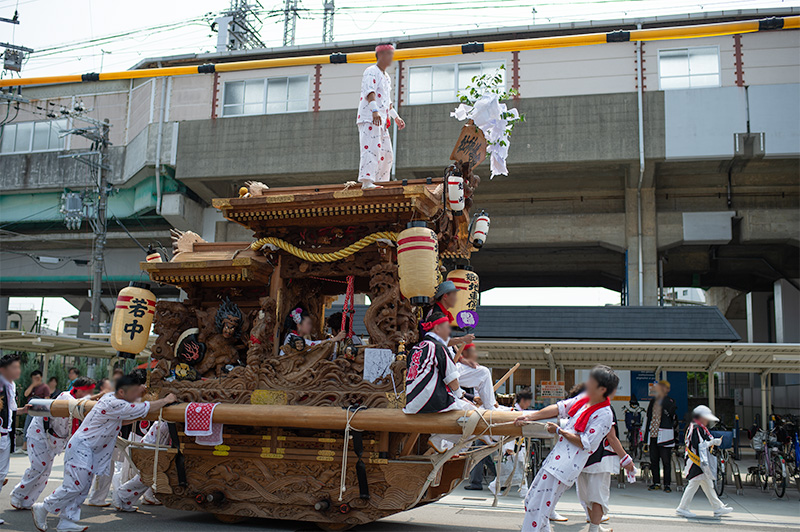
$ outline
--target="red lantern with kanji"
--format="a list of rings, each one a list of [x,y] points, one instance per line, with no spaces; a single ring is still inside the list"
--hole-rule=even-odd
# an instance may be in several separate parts
[[[119,352],[119,356],[133,358],[146,347],[155,311],[155,295],[149,290],[150,284],[142,282],[131,282],[129,286],[121,290],[116,303],[110,335],[111,345]]]

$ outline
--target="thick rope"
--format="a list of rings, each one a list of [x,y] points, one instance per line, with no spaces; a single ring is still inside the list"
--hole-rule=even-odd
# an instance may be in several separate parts
[[[362,431],[351,427],[351,422],[358,411],[367,408],[364,406],[358,406],[354,411],[348,408],[347,413],[346,425],[344,433],[342,467],[340,481],[340,485],[338,501],[343,501],[343,495],[346,489],[346,473],[348,453],[349,448],[350,432],[351,429],[361,433]]]
[[[341,260],[354,254],[366,247],[380,240],[388,240],[393,242],[397,242],[398,234],[395,232],[377,232],[366,236],[354,243],[338,251],[327,253],[314,253],[305,251],[297,247],[290,243],[276,237],[267,237],[257,240],[251,244],[251,249],[257,251],[266,246],[275,247],[279,248],[297,257],[310,262],[333,262]]]

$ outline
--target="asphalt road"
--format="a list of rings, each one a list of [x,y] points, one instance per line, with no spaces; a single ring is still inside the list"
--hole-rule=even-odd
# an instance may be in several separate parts
[[[606,525],[618,532],[675,532],[800,530],[800,492],[788,490],[784,498],[778,499],[753,487],[746,488],[743,495],[726,492],[722,500],[734,507],[733,513],[720,519],[705,517],[689,520],[676,516],[674,512],[681,493],[648,492],[640,482],[624,489],[612,487],[611,496],[612,518]],[[520,530],[523,516],[522,500],[516,495],[500,498],[497,508],[493,508],[489,491],[469,492],[459,488],[440,502],[398,514],[374,523],[354,528],[353,532],[504,532]],[[89,531],[172,532],[180,531],[217,532],[231,532],[255,530],[277,532],[309,532],[318,530],[314,524],[309,523],[254,519],[235,524],[221,524],[212,515],[177,511],[162,507],[144,506],[137,513],[118,513],[111,508],[84,507],[82,511],[82,523],[90,527]],[[7,522],[0,531],[35,531],[30,512],[13,510],[9,505],[8,493],[18,481],[28,462],[25,455],[12,455],[9,484],[0,492],[0,517]],[[559,512],[568,517],[570,522],[553,524],[552,532],[582,532],[589,530],[572,488],[564,496],[558,505]],[[702,494],[697,494],[691,509],[699,515],[710,516],[710,507]],[[54,469],[47,494],[61,481],[63,468],[59,458]],[[58,518],[49,517],[50,530],[55,531]]]

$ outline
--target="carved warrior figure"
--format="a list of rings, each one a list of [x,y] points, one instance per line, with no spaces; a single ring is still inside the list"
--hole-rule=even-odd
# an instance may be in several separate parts
[[[199,340],[207,346],[206,353],[201,363],[194,368],[200,376],[213,376],[220,377],[225,366],[229,364],[238,365],[240,361],[239,351],[250,343],[241,334],[248,329],[246,321],[239,307],[226,297],[218,308],[206,310],[196,309],[196,313],[200,330]]]
[[[276,301],[270,297],[263,297],[259,299],[260,309],[254,312],[255,316],[252,318],[253,324],[252,328],[250,332],[249,345],[247,353],[247,367],[253,369],[260,367],[263,360],[272,357],[273,353],[273,345],[274,341],[273,337],[276,321]]]

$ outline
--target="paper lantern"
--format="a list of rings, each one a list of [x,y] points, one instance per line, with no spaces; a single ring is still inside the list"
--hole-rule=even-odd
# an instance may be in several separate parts
[[[458,290],[454,305],[450,310],[453,317],[452,325],[457,325],[456,320],[459,313],[466,310],[477,311],[479,288],[479,278],[469,265],[462,268],[454,270],[448,273],[447,279],[453,282]]]
[[[470,239],[474,247],[481,248],[484,244],[488,233],[490,222],[489,216],[483,210],[475,219],[474,218],[470,235]]]
[[[429,303],[435,292],[437,277],[438,243],[435,232],[428,228],[424,222],[411,222],[398,236],[397,246],[398,270],[401,292],[404,297],[408,298],[413,305],[421,305]]]
[[[458,175],[451,175],[447,177],[447,196],[449,209],[453,211],[454,215],[461,215],[465,207],[464,182],[463,177]]]
[[[110,336],[110,343],[118,351],[120,357],[133,358],[146,347],[155,311],[155,296],[149,289],[150,285],[143,282],[131,282],[129,286],[121,290],[117,299]]]

